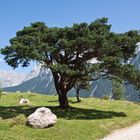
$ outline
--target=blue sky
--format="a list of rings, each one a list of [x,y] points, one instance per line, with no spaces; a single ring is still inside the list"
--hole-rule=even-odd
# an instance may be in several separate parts
[[[133,29],[140,29],[140,0],[0,0],[0,48],[5,46],[8,45],[9,41],[10,38],[14,37],[16,32],[21,29],[25,26],[27,26],[34,22],[38,21],[42,21],[44,22],[49,26],[56,26],[61,27],[66,26],[70,26],[74,23],[86,22],[90,23],[90,22],[95,20],[96,18],[107,17],[109,18],[109,23],[112,24],[112,30],[116,32],[124,32]],[[0,69],[4,69],[8,70],[12,69],[9,66],[2,61],[3,57],[4,56],[0,55]],[[17,68],[16,71],[27,73],[32,69],[33,64],[32,63],[31,67],[25,68]]]

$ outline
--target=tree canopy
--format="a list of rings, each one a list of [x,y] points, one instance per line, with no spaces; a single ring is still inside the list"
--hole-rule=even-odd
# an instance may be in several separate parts
[[[129,58],[133,57],[136,46],[136,43],[140,41],[140,36],[138,31],[134,30],[129,31],[124,33],[116,33],[111,31],[111,25],[108,24],[108,19],[104,17],[93,22],[89,23],[91,24],[85,23],[75,24],[71,27],[65,27],[61,28],[53,27],[47,27],[44,22],[40,22],[32,23],[31,26],[25,27],[20,31],[16,32],[16,37],[10,39],[10,45],[5,47],[1,49],[1,53],[5,56],[5,60],[8,64],[14,68],[18,67],[20,64],[24,67],[27,67],[31,61],[35,61],[41,63],[46,67],[51,69],[54,79],[55,87],[59,97],[60,108],[68,108],[69,106],[67,96],[68,91],[73,88],[77,80],[78,79],[86,77],[91,73],[93,79],[99,78],[105,75],[113,75],[118,76],[129,81],[137,86],[140,81],[137,77],[138,73],[132,66],[121,63],[126,62]],[[90,63],[93,59],[97,59],[98,63]]]

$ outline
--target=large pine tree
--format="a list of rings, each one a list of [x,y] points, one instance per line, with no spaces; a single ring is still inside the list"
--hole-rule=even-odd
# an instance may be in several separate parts
[[[75,24],[71,27],[57,28],[53,28],[47,27],[44,23],[40,22],[33,23],[28,27],[24,27],[23,30],[17,32],[15,37],[10,40],[10,45],[5,47],[6,48],[1,49],[1,53],[5,56],[5,60],[8,64],[14,68],[18,67],[20,64],[24,67],[28,66],[32,60],[41,63],[46,67],[51,69],[54,79],[55,86],[59,99],[60,107],[64,109],[69,108],[67,96],[68,91],[75,85],[76,81],[82,77],[85,77],[92,73],[98,77],[108,74],[118,76],[127,80],[134,84],[140,80],[134,76],[136,75],[129,75],[132,70],[135,74],[137,71],[130,66],[122,64],[122,61],[125,61],[131,57],[133,57],[134,52],[136,47],[136,43],[140,41],[140,36],[138,31],[130,31],[121,34],[115,33],[111,31],[111,25],[107,25],[108,18],[100,18],[89,24],[85,23]],[[95,58],[100,62],[90,65],[89,61]]]

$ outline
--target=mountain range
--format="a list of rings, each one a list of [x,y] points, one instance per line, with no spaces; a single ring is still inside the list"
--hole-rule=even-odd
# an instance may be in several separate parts
[[[15,86],[21,84],[25,78],[25,74],[15,72],[11,70],[11,71],[0,70],[0,87],[4,88],[5,87]]]
[[[16,91],[27,92],[25,91],[31,92],[35,92],[39,93],[53,95],[51,94],[56,94],[55,88],[54,86],[53,77],[51,72],[49,69],[41,68],[41,66],[40,65],[36,65],[33,70],[28,74],[26,76],[24,75],[12,76],[9,82],[8,84],[8,78],[7,81],[2,84],[4,88],[5,91],[16,92]],[[112,86],[111,81],[107,80],[109,79],[104,79],[102,78],[95,81],[91,82],[91,86],[89,90],[82,90],[80,94],[83,97],[93,97],[91,96],[100,97],[106,95],[110,95],[110,94],[112,91]],[[140,101],[139,96],[139,92],[135,89],[133,85],[127,84],[126,86],[125,84],[125,89],[124,98],[128,100],[135,101]],[[135,56],[135,57],[127,61],[127,63],[134,65],[138,69],[140,69],[140,43],[136,49]],[[69,96],[75,96],[75,92],[73,88],[69,93]],[[99,63],[95,60],[94,59],[92,63]],[[4,75],[1,77],[5,77]],[[17,77],[20,76],[20,78]],[[3,84],[6,83],[5,85]]]

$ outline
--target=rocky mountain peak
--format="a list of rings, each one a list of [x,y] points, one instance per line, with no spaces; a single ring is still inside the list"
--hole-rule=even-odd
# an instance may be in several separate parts
[[[6,87],[15,86],[21,84],[25,77],[25,74],[21,73],[14,72],[13,70],[9,71],[4,70],[0,70],[0,86],[2,87]]]

